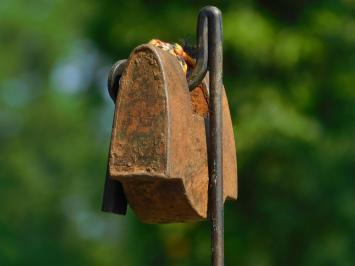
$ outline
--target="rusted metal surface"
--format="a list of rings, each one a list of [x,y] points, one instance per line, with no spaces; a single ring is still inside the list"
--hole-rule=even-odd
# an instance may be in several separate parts
[[[186,78],[176,59],[168,53],[151,45],[142,45],[135,49],[128,60],[119,85],[119,93],[117,98],[109,158],[109,175],[111,179],[121,183],[129,204],[136,214],[143,222],[152,223],[162,223],[196,221],[207,218],[208,196],[208,185],[209,179],[208,172],[207,143],[208,121],[207,117],[208,103],[207,91],[209,82],[205,79],[201,87],[193,90],[190,94]],[[224,196],[233,199],[237,198],[236,159],[233,132],[227,100],[223,89],[222,100],[224,149],[223,154],[224,185],[225,189]]]
[[[167,147],[166,143],[167,123],[166,97],[163,88],[163,78],[157,60],[153,54],[145,52],[143,49],[135,54],[128,63],[126,71],[125,77],[121,79],[122,87],[118,98],[116,104],[122,111],[117,113],[116,122],[119,126],[114,128],[110,157],[110,164],[114,162],[116,171],[132,173],[151,173],[154,175],[163,175],[167,162]]]

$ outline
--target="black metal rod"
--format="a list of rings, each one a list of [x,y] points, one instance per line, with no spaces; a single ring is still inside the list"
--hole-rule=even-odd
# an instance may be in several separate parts
[[[209,107],[210,115],[210,160],[211,164],[210,169],[210,195],[211,199],[210,207],[212,226],[212,266],[224,266],[224,204],[223,193],[222,142],[222,112],[221,99],[223,66],[222,35],[221,12],[216,8],[210,8],[209,24],[209,43],[208,47],[209,53],[208,68],[210,72],[210,103]]]
[[[198,56],[197,65],[190,77],[189,82],[189,88],[192,89],[200,83],[208,69],[210,78],[209,125],[209,210],[209,214],[212,225],[211,231],[212,251],[212,266],[224,266],[224,211],[223,178],[222,128],[222,94],[223,62],[223,54],[222,41],[223,37],[222,26],[222,18],[221,11],[217,8],[212,6],[208,6],[201,9],[199,14],[197,30]]]

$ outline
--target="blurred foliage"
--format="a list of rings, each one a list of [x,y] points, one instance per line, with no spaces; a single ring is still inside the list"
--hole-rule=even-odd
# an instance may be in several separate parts
[[[114,105],[106,92],[106,78],[111,65],[118,59],[126,58],[134,47],[153,38],[169,41],[194,40],[197,12],[207,1],[169,1],[57,0],[49,1],[1,0],[0,8],[0,265],[210,265],[210,240],[208,223],[157,225],[142,225],[131,211],[124,217],[101,213],[100,208]],[[277,265],[355,265],[355,122],[355,0],[313,1],[249,0],[245,1],[212,1],[207,4],[219,5],[224,15],[225,59],[225,81],[235,128],[238,153],[239,201],[227,203],[225,218],[225,241],[226,265],[260,266]]]

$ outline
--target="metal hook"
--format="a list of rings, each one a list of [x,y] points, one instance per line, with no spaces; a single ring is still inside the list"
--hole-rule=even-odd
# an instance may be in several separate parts
[[[209,70],[210,93],[209,110],[209,121],[210,125],[209,130],[209,185],[209,213],[212,224],[211,232],[212,248],[212,266],[224,266],[224,211],[222,151],[222,94],[223,58],[222,39],[223,39],[221,10],[213,6],[206,6],[200,10],[198,18],[197,32],[198,52],[197,64],[188,81],[190,91],[200,83]]]

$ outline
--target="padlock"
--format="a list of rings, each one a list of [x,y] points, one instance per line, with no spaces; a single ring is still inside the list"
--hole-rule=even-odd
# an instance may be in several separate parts
[[[208,186],[209,182],[208,163],[208,74],[201,85],[190,91],[185,75],[175,57],[169,53],[150,44],[144,44],[134,49],[126,63],[120,82],[115,86],[119,86],[114,117],[109,156],[108,174],[109,182],[118,189],[120,196],[123,192],[129,205],[142,222],[151,223],[164,223],[196,221],[206,219],[208,214]],[[223,87],[222,104],[223,126],[223,177],[224,199],[237,199],[237,172],[236,155],[233,130],[227,98]],[[124,197],[116,200],[125,201]]]

